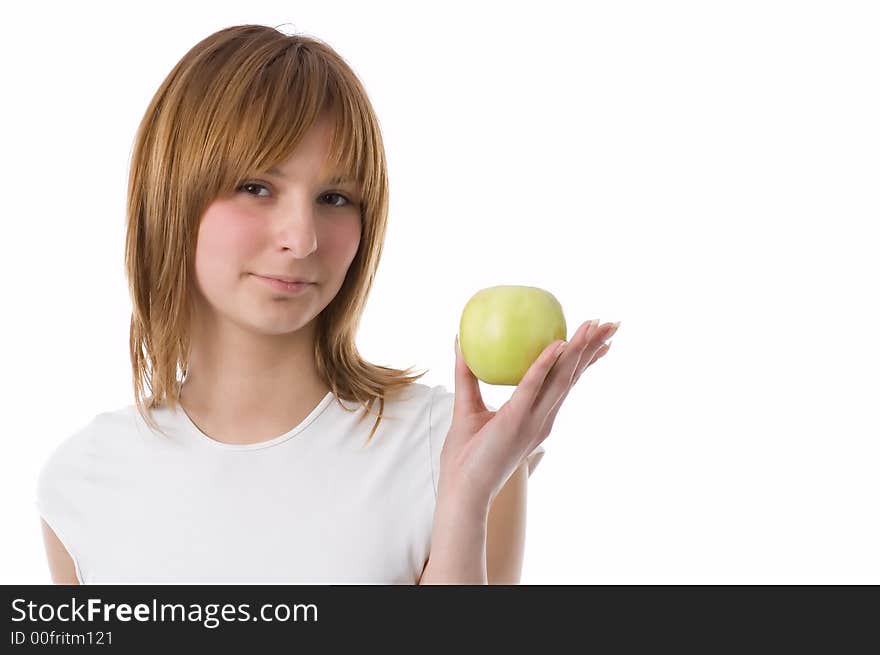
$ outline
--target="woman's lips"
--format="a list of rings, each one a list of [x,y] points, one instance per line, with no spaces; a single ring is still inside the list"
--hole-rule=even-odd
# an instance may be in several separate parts
[[[289,283],[274,278],[262,276],[255,274],[253,276],[271,288],[287,294],[294,295],[304,292],[314,286],[314,283],[303,282],[299,283]]]

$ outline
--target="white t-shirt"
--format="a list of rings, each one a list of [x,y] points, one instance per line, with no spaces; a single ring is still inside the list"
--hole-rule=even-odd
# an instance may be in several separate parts
[[[414,383],[385,401],[385,414],[369,445],[364,446],[376,416],[367,416],[357,425],[362,406],[342,400],[353,412],[344,411],[331,391],[300,424],[273,439],[246,445],[224,444],[205,435],[180,408],[173,412],[165,406],[152,414],[168,438],[151,430],[133,405],[100,414],[60,443],[40,469],[37,486],[36,508],[71,554],[80,584],[416,584],[429,556],[441,450],[452,419],[454,394],[443,387]],[[541,444],[528,456],[530,474],[545,451]]]

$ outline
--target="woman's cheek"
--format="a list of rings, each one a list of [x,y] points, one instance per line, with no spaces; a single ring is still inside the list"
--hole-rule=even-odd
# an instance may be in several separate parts
[[[259,219],[250,213],[229,207],[214,205],[204,216],[200,226],[197,247],[197,260],[202,270],[213,278],[239,277],[250,271],[245,268],[248,262],[253,262],[260,238]]]
[[[259,217],[247,212],[231,209],[222,215],[217,222],[215,240],[217,254],[233,255],[237,254],[248,256],[257,245],[261,237],[260,230],[261,221]]]

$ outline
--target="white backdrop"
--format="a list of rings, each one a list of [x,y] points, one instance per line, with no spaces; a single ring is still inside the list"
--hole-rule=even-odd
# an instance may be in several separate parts
[[[0,583],[50,583],[34,499],[37,469],[57,444],[95,415],[133,402],[128,353],[129,300],[123,270],[124,206],[130,154],[137,124],[160,82],[189,48],[216,29],[253,22],[319,37],[341,53],[364,83],[381,122],[389,164],[392,209],[384,257],[357,343],[374,363],[430,370],[419,382],[453,387],[454,338],[466,299],[486,285],[524,284],[548,289],[563,303],[570,335],[583,320],[622,321],[609,353],[584,374],[558,414],[545,456],[530,480],[524,583],[880,583],[878,378],[877,225],[880,211],[880,12],[873,2],[451,2],[253,2],[19,3],[3,9],[3,145],[2,384],[4,447],[0,463],[3,532]],[[482,385],[485,399],[498,407],[514,389]]]

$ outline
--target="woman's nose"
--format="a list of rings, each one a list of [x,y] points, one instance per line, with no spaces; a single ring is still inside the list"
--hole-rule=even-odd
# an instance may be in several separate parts
[[[277,222],[277,237],[281,244],[291,250],[299,257],[306,257],[317,248],[317,229],[315,212],[310,208],[295,208],[281,215]]]

